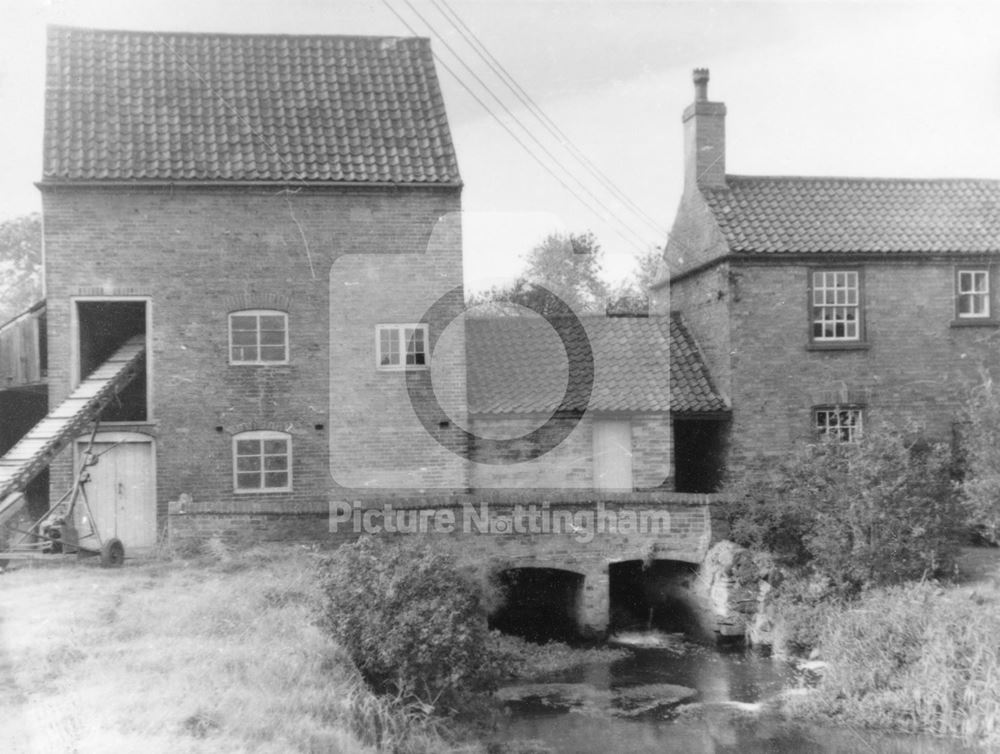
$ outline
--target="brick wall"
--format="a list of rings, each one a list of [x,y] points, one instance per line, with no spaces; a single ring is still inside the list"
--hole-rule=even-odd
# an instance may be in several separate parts
[[[807,302],[809,268],[802,264],[733,265],[729,298],[733,414],[731,468],[737,469],[759,453],[782,455],[797,441],[812,437],[812,407],[841,403],[864,403],[868,427],[884,422],[897,425],[909,420],[917,421],[933,437],[948,441],[963,400],[983,369],[995,370],[1000,364],[996,327],[954,327],[954,264],[948,261],[907,262],[894,260],[863,264],[866,342],[868,348],[830,351],[810,349]]]
[[[71,303],[76,296],[147,297],[153,312],[150,355],[152,420],[137,428],[156,435],[158,518],[164,522],[167,502],[186,492],[195,500],[255,514],[324,513],[334,482],[331,473],[332,403],[343,408],[365,408],[370,385],[352,391],[342,386],[331,396],[331,374],[346,367],[341,353],[333,362],[330,320],[337,303],[331,295],[334,262],[346,258],[368,260],[379,254],[399,271],[394,286],[369,286],[364,303],[352,302],[359,328],[370,328],[377,311],[390,308],[404,295],[398,280],[407,276],[406,288],[425,298],[461,283],[461,247],[458,228],[459,192],[454,189],[349,189],[284,192],[276,187],[244,190],[43,190],[49,351],[50,406],[56,404],[71,390]],[[238,494],[233,491],[231,447],[233,434],[246,429],[275,429],[290,434],[293,442],[293,492]],[[229,366],[227,314],[239,308],[277,308],[288,312],[290,364],[279,366]],[[382,405],[402,416],[409,405],[396,382],[383,381]],[[69,459],[65,453],[53,467],[52,490],[57,496],[69,483]],[[361,370],[374,373],[374,354],[361,354]],[[404,442],[393,445],[392,452],[404,458],[409,446]]]
[[[470,486],[476,489],[490,488],[509,489],[540,488],[569,489],[589,489],[594,487],[594,439],[593,422],[601,415],[587,414],[555,448],[536,459],[508,465],[479,463],[471,464]],[[639,413],[624,417],[630,421],[632,433],[632,475],[634,488],[673,487],[673,440],[669,414]],[[472,422],[473,433],[492,438],[513,438],[525,435],[543,424],[546,417],[526,417],[476,416]],[[531,448],[525,443],[526,454]]]

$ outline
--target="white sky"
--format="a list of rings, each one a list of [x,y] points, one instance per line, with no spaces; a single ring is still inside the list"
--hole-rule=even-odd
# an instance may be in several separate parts
[[[517,103],[440,14],[432,0],[410,0],[416,8],[522,121],[628,226],[629,243],[597,213],[587,210],[518,146],[439,64],[439,71],[464,181],[466,279],[474,287],[515,275],[525,253],[549,231],[594,231],[604,248],[607,277],[620,280],[630,269],[637,250],[663,244],[678,202],[682,178],[681,110],[692,100],[691,68],[711,68],[710,98],[727,103],[727,168],[729,173],[925,177],[1000,177],[1000,3],[740,2],[664,2],[656,0],[447,0],[471,30],[587,157],[664,231],[657,231],[636,218],[567,155]],[[381,0],[3,0],[0,21],[0,220],[38,210],[44,87],[45,24],[54,23],[96,27],[246,33],[411,34]],[[503,112],[403,0],[388,0],[495,112]]]

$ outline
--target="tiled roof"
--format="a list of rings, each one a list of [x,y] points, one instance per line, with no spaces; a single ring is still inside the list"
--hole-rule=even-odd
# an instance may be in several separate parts
[[[701,189],[733,253],[840,252],[1000,252],[1000,181],[990,180],[871,179],[727,176],[727,189]]]
[[[625,318],[595,316],[581,318],[594,354],[594,386],[587,406],[582,395],[573,396],[575,410],[639,412],[646,411],[709,412],[725,410],[725,404],[714,391],[706,369],[691,338],[677,317]],[[566,354],[580,347],[570,339],[565,348],[557,332],[539,317],[468,318],[466,325],[469,411],[474,414],[549,413],[559,405],[567,388],[568,362]]]
[[[679,313],[672,313],[670,321],[670,347],[671,405],[672,411],[679,414],[715,412],[729,410],[724,400],[715,390],[710,374],[693,337],[688,330]]]
[[[461,181],[429,42],[423,38],[250,35],[118,31],[49,27],[43,181],[91,180],[341,182],[424,184],[453,184]]]

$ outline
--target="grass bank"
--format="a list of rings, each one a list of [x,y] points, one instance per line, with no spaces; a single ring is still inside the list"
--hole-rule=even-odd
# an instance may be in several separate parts
[[[454,749],[425,718],[371,695],[339,648],[313,624],[316,556],[306,549],[288,547],[188,561],[129,562],[119,570],[103,570],[87,563],[16,569],[0,575],[0,704],[4,752],[76,751],[83,752],[374,752],[380,748],[414,752]]]
[[[946,586],[925,582],[869,591],[856,601],[829,612],[819,633],[818,652],[829,665],[815,693],[792,702],[791,713],[854,726],[878,727],[962,737],[966,742],[1000,750],[1000,592],[992,580],[981,580],[971,584]]]
[[[219,546],[199,558],[128,561],[122,569],[105,570],[88,561],[9,569],[0,578],[0,751],[28,754],[45,751],[213,753],[369,752],[484,752],[486,744],[457,740],[455,732],[419,711],[371,694],[345,653],[316,626],[319,554],[307,548],[286,546],[231,553]],[[559,644],[535,646],[511,637],[496,637],[506,658],[509,678],[520,679],[608,658],[620,650],[570,648]],[[503,751],[518,751],[517,744],[506,744]]]

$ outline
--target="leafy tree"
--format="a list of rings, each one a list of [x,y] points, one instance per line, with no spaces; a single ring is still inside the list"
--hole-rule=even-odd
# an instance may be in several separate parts
[[[917,432],[878,428],[869,431],[857,442],[824,441],[799,447],[782,463],[750,472],[729,488],[738,497],[731,521],[731,535],[740,544],[777,553],[787,564],[807,566],[830,581],[843,594],[870,586],[898,582],[946,570],[951,561],[962,517],[951,480],[951,451],[946,444],[926,442]]]
[[[607,308],[609,313],[643,313],[648,312],[651,286],[660,279],[662,268],[662,247],[653,247],[635,257],[636,263],[636,269],[628,279],[611,289],[609,293]]]
[[[555,294],[576,313],[602,312],[608,293],[608,285],[600,278],[602,250],[593,234],[588,232],[581,234],[550,234],[528,254],[525,272],[510,286],[493,288],[482,294],[471,296],[471,305],[484,305],[504,313],[513,313],[515,308],[507,305],[526,306],[545,313],[559,312],[562,308],[552,301],[547,290]]]
[[[966,421],[962,425],[961,440],[962,462],[964,475],[961,484],[963,499],[971,524],[989,541],[995,543],[1000,539],[1000,393],[988,374],[984,374],[982,383],[972,391],[964,411]]]
[[[663,247],[654,247],[636,256],[637,268],[632,278],[632,284],[639,293],[647,294],[652,285],[659,280],[663,270]]]
[[[0,325],[26,310],[41,298],[41,219],[38,213],[0,222]]]

